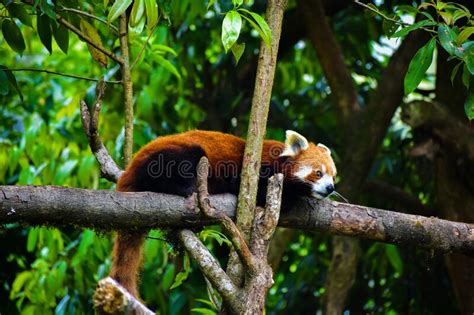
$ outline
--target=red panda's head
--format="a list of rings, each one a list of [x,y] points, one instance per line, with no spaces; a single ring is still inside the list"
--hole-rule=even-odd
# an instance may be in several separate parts
[[[334,190],[334,180],[337,171],[329,148],[322,144],[316,144],[308,142],[306,138],[294,131],[286,130],[285,150],[279,156],[287,158],[290,166],[289,173],[284,175],[291,177],[291,180],[298,181],[310,186],[312,196],[321,199],[331,194]]]

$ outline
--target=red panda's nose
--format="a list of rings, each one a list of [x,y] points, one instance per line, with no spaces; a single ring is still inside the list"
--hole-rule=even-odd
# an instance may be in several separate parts
[[[330,193],[334,192],[335,189],[333,184],[330,184],[326,186],[326,191],[327,195],[332,194]]]

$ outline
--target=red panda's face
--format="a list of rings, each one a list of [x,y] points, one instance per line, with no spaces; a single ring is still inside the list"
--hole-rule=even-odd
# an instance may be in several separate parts
[[[286,134],[285,149],[281,155],[291,158],[291,176],[293,180],[300,181],[310,186],[312,196],[319,199],[326,197],[334,191],[334,181],[337,171],[334,162],[332,158],[330,149],[321,144],[316,145],[307,141],[303,136],[289,129]]]

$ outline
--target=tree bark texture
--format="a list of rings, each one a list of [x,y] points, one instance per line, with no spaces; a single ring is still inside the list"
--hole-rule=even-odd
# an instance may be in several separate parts
[[[0,224],[4,224],[17,222],[31,225],[62,226],[70,225],[101,230],[131,230],[136,229],[200,227],[212,224],[217,224],[216,220],[209,219],[198,212],[197,203],[194,207],[184,198],[179,196],[145,192],[126,193],[103,190],[90,190],[49,186],[0,186]],[[282,213],[278,225],[284,227],[348,236],[353,236],[372,240],[436,250],[442,252],[455,252],[474,256],[474,224],[448,221],[432,217],[425,217],[330,201],[319,201],[308,199],[303,199],[290,210]],[[210,196],[210,202],[217,208],[231,218],[235,218],[236,198],[232,194]]]
[[[415,135],[422,136],[424,141],[430,141],[431,147],[428,158],[433,161],[436,200],[434,206],[440,216],[447,219],[474,223],[474,148],[473,144],[474,130],[472,123],[468,122],[463,109],[467,94],[466,90],[462,83],[460,73],[455,77],[454,84],[451,83],[451,75],[455,62],[449,61],[447,53],[440,47],[437,60],[436,89],[436,102],[425,102],[411,103],[405,109],[402,116],[414,129]],[[461,314],[474,314],[474,258],[456,254],[450,254],[445,257],[446,266],[449,273],[459,309]],[[472,10],[474,6],[471,2],[464,3]]]
[[[276,66],[280,38],[282,29],[283,17],[287,4],[287,0],[271,0],[267,2],[266,21],[271,31],[272,37],[270,45],[268,45],[262,40],[260,50],[249,122],[246,143],[244,151],[237,208],[237,226],[241,231],[246,241],[250,241],[252,227],[254,219],[263,144],[266,133],[266,129],[271,96]],[[236,255],[232,250],[229,261],[227,272],[236,284],[241,284],[243,279],[243,273]]]
[[[335,106],[342,115],[347,111],[350,118],[345,125],[344,135],[340,144],[344,151],[343,160],[339,168],[344,180],[339,184],[338,191],[351,200],[356,200],[361,191],[373,161],[382,142],[394,113],[401,102],[404,94],[403,89],[403,80],[410,61],[419,48],[425,43],[429,36],[421,32],[414,32],[407,37],[392,57],[387,67],[383,72],[376,89],[370,97],[368,104],[362,111],[357,101],[356,89],[344,60],[344,56],[326,19],[322,0],[299,0],[298,5],[304,17],[309,37],[316,50],[336,102]],[[333,243],[334,250],[326,287],[326,314],[338,314],[343,307],[347,295],[356,274],[358,244],[356,239],[340,238],[336,237]],[[340,261],[354,262],[352,265],[341,264]],[[337,287],[331,287],[333,283],[338,283]],[[342,251],[337,248],[344,248],[348,250]]]

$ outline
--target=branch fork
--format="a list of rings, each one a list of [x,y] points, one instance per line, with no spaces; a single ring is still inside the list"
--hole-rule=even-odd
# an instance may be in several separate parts
[[[100,167],[101,176],[113,182],[116,182],[123,172],[114,161],[101,141],[98,130],[99,116],[105,92],[106,85],[102,78],[97,84],[96,91],[97,97],[92,107],[91,111],[89,111],[88,107],[84,100],[80,100],[80,105],[81,119],[84,131],[86,135],[91,149]]]
[[[226,236],[228,236],[244,267],[246,280],[244,287],[240,287],[227,275],[218,262],[193,232],[186,230],[179,231],[178,236],[181,242],[190,255],[197,263],[205,276],[222,297],[226,306],[232,313],[249,314],[262,313],[266,293],[273,283],[273,275],[272,270],[267,261],[269,243],[278,222],[283,182],[283,174],[277,174],[269,180],[267,199],[267,206],[263,208],[257,208],[257,214],[254,220],[252,238],[249,246],[236,225],[229,216],[213,207],[209,199],[208,185],[209,167],[209,160],[204,156],[198,164],[197,173],[197,196],[199,208],[206,217],[219,222]]]

